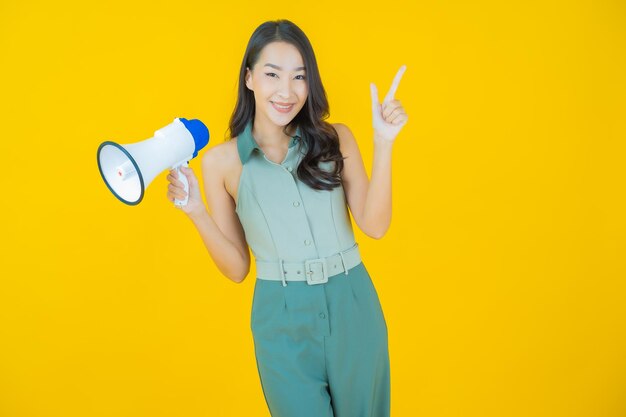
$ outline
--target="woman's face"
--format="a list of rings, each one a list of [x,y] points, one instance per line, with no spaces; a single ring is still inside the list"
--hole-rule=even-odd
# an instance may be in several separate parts
[[[257,117],[262,115],[277,125],[285,126],[297,115],[306,102],[308,94],[308,85],[302,57],[297,48],[291,44],[284,42],[273,42],[266,45],[262,50],[252,70],[248,68],[246,72],[246,87],[254,92]]]

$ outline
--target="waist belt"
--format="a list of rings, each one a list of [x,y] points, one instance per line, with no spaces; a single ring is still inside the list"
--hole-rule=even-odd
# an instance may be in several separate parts
[[[255,260],[258,279],[282,281],[284,286],[287,286],[286,281],[305,281],[310,285],[325,283],[328,281],[328,277],[343,272],[348,276],[348,270],[358,265],[361,261],[360,253],[357,242],[352,247],[346,250],[327,257],[312,259],[300,262],[269,261],[261,261]]]

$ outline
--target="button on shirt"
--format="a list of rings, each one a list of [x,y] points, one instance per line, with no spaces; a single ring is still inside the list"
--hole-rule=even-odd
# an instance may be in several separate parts
[[[247,241],[256,260],[293,262],[329,256],[352,247],[356,243],[346,201],[343,187],[339,186],[330,191],[313,189],[297,178],[297,167],[307,150],[299,128],[289,142],[288,151],[280,165],[268,159],[252,135],[252,122],[237,136],[237,147],[243,167],[239,183],[236,207],[236,211],[244,230]],[[321,163],[322,170],[330,166],[326,163]]]

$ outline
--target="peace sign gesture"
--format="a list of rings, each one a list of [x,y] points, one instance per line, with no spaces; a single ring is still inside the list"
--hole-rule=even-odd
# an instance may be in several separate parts
[[[398,71],[393,81],[390,89],[384,99],[382,105],[378,101],[378,92],[375,83],[370,83],[371,90],[373,117],[373,126],[375,139],[379,139],[384,141],[393,142],[400,131],[404,126],[408,120],[408,116],[401,105],[400,101],[394,98],[396,92],[401,79],[406,69],[406,65],[403,65]]]

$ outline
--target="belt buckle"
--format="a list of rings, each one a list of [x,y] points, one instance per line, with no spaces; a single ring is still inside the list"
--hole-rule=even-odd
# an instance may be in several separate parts
[[[328,275],[326,263],[325,258],[317,258],[319,259],[305,260],[305,268],[306,280],[309,285],[313,285],[320,284],[328,282]],[[321,263],[321,268],[316,265]],[[320,278],[320,272],[322,276]]]

